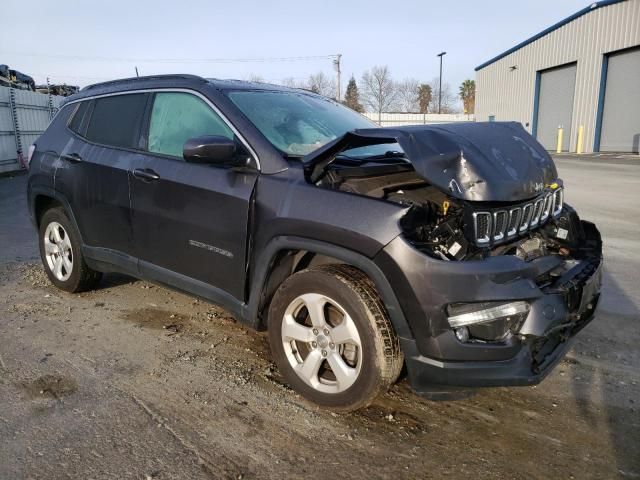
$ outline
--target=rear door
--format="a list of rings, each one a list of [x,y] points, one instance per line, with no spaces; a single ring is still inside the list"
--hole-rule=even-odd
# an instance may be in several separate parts
[[[80,230],[85,245],[102,248],[133,255],[133,248],[128,174],[132,167],[132,160],[140,144],[142,121],[149,96],[146,92],[108,96],[80,102],[68,126],[73,133],[61,152],[55,175],[55,188],[63,193],[69,201]]]
[[[171,283],[168,279],[183,276],[206,283],[242,299],[244,295],[245,270],[249,205],[257,176],[257,171],[240,171],[203,164],[186,163],[182,157],[183,144],[190,138],[203,135],[220,135],[235,139],[234,133],[209,102],[195,93],[181,92],[157,92],[148,116],[148,153],[134,167],[132,172],[133,232],[140,263],[140,271],[147,277]]]

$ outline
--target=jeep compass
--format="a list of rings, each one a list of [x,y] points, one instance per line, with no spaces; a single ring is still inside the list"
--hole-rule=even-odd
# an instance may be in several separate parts
[[[413,390],[420,394],[436,396],[453,390],[487,386],[532,385],[542,380],[565,353],[573,336],[594,317],[601,285],[602,243],[598,230],[564,202],[564,186],[547,151],[518,124],[497,122],[381,128],[339,103],[307,91],[257,83],[205,79],[184,74],[118,80],[89,86],[67,100],[29,153],[28,196],[31,216],[38,232],[42,263],[51,282],[68,293],[94,288],[103,272],[119,272],[177,289],[223,306],[249,327],[267,331],[273,358],[286,381],[310,402],[344,412],[365,406],[397,380],[404,367]]]

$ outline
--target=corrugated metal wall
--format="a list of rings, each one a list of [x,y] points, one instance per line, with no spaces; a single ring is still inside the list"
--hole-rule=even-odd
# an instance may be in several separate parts
[[[26,157],[29,146],[36,140],[49,124],[52,111],[58,108],[63,101],[63,97],[52,96],[50,105],[48,95],[22,90],[14,89],[14,95],[17,123],[23,154]],[[17,150],[16,137],[14,133],[14,127],[13,112],[11,106],[11,87],[0,87],[0,173],[10,171],[17,170],[21,168],[17,158]]]
[[[431,114],[409,113],[382,113],[379,120],[378,113],[366,112],[364,115],[375,122],[384,127],[423,124],[431,124],[475,121],[474,114]]]
[[[593,149],[603,55],[608,53],[640,44],[640,0],[629,0],[596,9],[551,32],[543,37],[500,59],[476,72],[476,120],[485,122],[490,115],[495,115],[495,120],[516,120],[531,129],[533,119],[536,72],[553,67],[577,61],[576,86],[571,131],[570,150],[575,151],[579,124],[584,126],[584,148],[588,153]]]

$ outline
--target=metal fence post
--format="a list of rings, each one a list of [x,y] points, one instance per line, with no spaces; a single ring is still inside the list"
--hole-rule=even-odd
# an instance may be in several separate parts
[[[21,168],[25,168],[23,157],[22,139],[21,139],[19,122],[17,108],[17,103],[15,97],[15,89],[12,87],[10,87],[9,101],[12,119],[16,148],[16,153],[17,157],[16,160],[18,164]]]

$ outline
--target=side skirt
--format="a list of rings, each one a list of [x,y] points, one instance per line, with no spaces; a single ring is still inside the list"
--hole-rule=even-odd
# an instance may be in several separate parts
[[[255,323],[244,316],[246,305],[227,292],[206,283],[122,253],[109,249],[97,247],[90,247],[85,245],[82,250],[89,267],[99,271],[120,273],[168,287],[189,295],[201,298],[224,308],[240,321],[250,327],[255,328]]]

